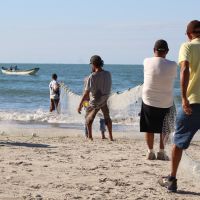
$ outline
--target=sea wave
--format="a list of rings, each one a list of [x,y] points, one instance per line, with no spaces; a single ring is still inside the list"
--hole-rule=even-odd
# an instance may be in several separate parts
[[[32,122],[38,123],[57,124],[70,124],[74,123],[79,124],[84,124],[84,114],[85,116],[84,109],[82,115],[78,114],[77,110],[81,97],[81,96],[71,91],[68,87],[63,84],[61,87],[61,97],[59,106],[57,111],[51,113],[48,111],[43,109],[31,110],[25,111],[27,110],[0,110],[0,121],[10,121],[27,122],[31,123]],[[111,117],[114,125],[120,126],[121,125],[130,127],[132,129],[138,129],[139,121],[139,113],[141,105],[141,92],[142,86],[137,86],[137,87],[130,89],[120,93],[113,93],[110,97],[108,101],[108,105],[110,109]],[[98,114],[93,126],[98,127],[99,118],[104,117],[100,114]]]

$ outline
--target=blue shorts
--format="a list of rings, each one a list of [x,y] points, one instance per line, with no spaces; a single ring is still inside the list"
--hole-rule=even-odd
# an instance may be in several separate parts
[[[105,122],[104,118],[100,118],[100,122],[99,120],[100,124],[100,130],[101,132],[105,132],[106,131]]]
[[[195,134],[200,128],[200,104],[191,104],[192,110],[192,114],[190,115],[186,115],[182,109],[179,111],[177,116],[176,123],[176,129],[175,134],[173,140],[175,141],[173,141],[176,146],[182,149],[187,149],[189,146],[192,139]]]

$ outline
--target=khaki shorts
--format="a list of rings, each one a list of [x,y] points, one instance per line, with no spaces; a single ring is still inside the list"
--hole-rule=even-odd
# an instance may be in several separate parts
[[[101,110],[103,114],[105,121],[106,126],[109,123],[107,122],[111,122],[109,111],[109,109],[106,103],[105,105],[97,109],[98,108],[88,107],[86,111],[86,117],[85,115],[86,120],[86,124],[92,123],[94,121],[95,117],[99,110]]]

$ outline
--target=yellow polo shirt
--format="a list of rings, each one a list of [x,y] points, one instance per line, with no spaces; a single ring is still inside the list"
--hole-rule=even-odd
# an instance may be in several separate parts
[[[189,61],[190,73],[189,83],[187,91],[187,96],[190,103],[190,104],[195,103],[200,103],[200,38],[196,38],[189,42],[183,43],[181,46],[179,53],[179,64],[183,61]]]

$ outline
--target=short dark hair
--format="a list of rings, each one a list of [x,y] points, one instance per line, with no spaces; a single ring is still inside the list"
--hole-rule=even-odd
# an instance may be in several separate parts
[[[194,20],[190,22],[187,26],[186,34],[187,33],[195,33],[199,34],[200,32],[200,21],[196,20]]]
[[[103,67],[104,63],[104,62],[101,58],[100,56],[96,55],[95,55],[91,57],[90,60],[90,64],[92,64],[96,66],[97,67]]]
[[[158,40],[157,40],[154,45],[154,50],[158,51],[159,52],[165,52],[169,51],[168,45],[166,41],[162,39]]]
[[[52,74],[52,79],[57,80],[57,74],[53,73],[55,74]]]

